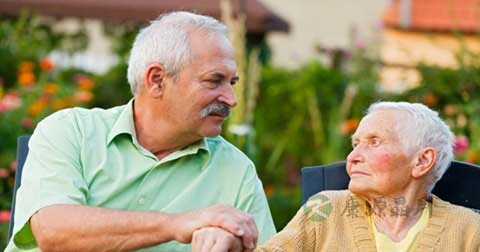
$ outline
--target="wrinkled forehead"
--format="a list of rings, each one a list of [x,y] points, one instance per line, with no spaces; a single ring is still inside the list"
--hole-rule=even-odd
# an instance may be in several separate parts
[[[213,32],[199,31],[193,31],[189,33],[189,40],[191,51],[193,58],[202,58],[206,56],[215,56],[226,57],[234,59],[234,50],[231,42],[225,35]]]
[[[389,110],[379,110],[371,113],[363,117],[357,129],[353,135],[352,134],[352,139],[357,139],[359,138],[376,136],[380,137],[398,139],[403,124],[401,121],[405,119],[405,117],[402,112]]]

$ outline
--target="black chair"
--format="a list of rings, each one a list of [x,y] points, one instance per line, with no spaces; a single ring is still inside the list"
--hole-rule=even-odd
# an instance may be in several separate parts
[[[23,166],[25,162],[28,152],[28,143],[30,136],[22,136],[18,138],[17,145],[17,167],[15,177],[14,191],[13,195],[10,220],[8,235],[8,240],[10,239],[12,234],[14,223],[15,205],[16,197],[16,193],[21,184],[21,181]]]
[[[478,193],[478,187],[480,180],[480,166],[458,161],[453,161],[441,179],[436,184],[433,190],[433,194],[448,202],[478,210],[480,210],[480,193]],[[346,161],[328,165],[320,166],[306,167],[302,169],[302,204],[311,196],[323,190],[340,190],[347,189],[350,178],[347,174],[346,169]]]

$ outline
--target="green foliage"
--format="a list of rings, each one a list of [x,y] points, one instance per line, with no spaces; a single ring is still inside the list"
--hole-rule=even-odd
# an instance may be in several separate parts
[[[93,97],[91,90],[95,84],[88,73],[74,69],[58,69],[53,62],[46,58],[49,52],[55,49],[71,52],[82,49],[86,46],[85,36],[83,32],[69,34],[53,31],[51,27],[51,20],[25,14],[16,19],[5,19],[0,22],[0,157],[0,217],[0,247],[6,246],[6,238],[8,227],[8,217],[11,204],[16,166],[16,148],[18,136],[32,133],[35,126],[40,120],[57,110],[73,106],[87,106]]]
[[[456,159],[470,162],[480,164],[480,62],[477,55],[470,53],[464,55],[459,59],[460,65],[458,69],[445,68],[433,66],[422,65],[418,67],[422,80],[421,85],[396,97],[396,99],[423,103],[440,113],[441,117],[446,120],[452,130],[456,135]],[[468,65],[462,62],[469,61]]]
[[[257,108],[255,114],[255,125],[257,156],[255,161],[259,175],[264,183],[273,215],[278,229],[282,229],[300,207],[300,201],[299,174],[302,167],[329,163],[340,160],[344,160],[350,149],[350,135],[358,123],[359,119],[369,104],[376,99],[375,82],[364,80],[372,77],[365,74],[357,77],[351,73],[339,72],[328,68],[317,62],[311,62],[295,70],[289,70],[272,67],[264,67]]]
[[[129,53],[139,27],[138,25],[130,24],[124,24],[123,26],[113,25],[105,25],[105,33],[110,39],[112,43],[113,51],[119,58],[119,62],[113,66],[104,74],[96,76],[95,80],[97,84],[94,91],[96,95],[92,106],[98,107],[107,108],[124,104],[133,97],[132,95],[129,84],[127,80],[127,73]]]

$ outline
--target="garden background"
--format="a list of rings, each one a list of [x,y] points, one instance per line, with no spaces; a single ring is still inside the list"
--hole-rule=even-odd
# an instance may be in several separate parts
[[[456,67],[446,67],[418,62],[413,68],[418,72],[418,82],[414,87],[397,92],[387,92],[381,81],[381,71],[384,66],[379,50],[379,41],[374,39],[364,42],[352,37],[351,46],[345,50],[322,48],[318,50],[332,60],[328,63],[317,60],[308,62],[295,68],[282,68],[272,64],[268,45],[252,46],[247,39],[243,17],[224,15],[224,19],[230,28],[237,53],[237,58],[242,82],[236,88],[239,105],[225,126],[224,136],[244,151],[255,163],[266,192],[277,229],[281,230],[300,206],[300,171],[302,167],[329,163],[345,159],[350,149],[350,137],[368,105],[379,100],[401,100],[424,103],[439,112],[456,133],[455,148],[456,159],[480,164],[480,61],[477,53],[466,46],[455,52]],[[72,55],[85,49],[90,40],[82,28],[75,33],[52,30],[54,19],[25,12],[18,16],[0,18],[0,249],[6,245],[6,241],[16,166],[16,141],[18,136],[32,133],[36,125],[41,119],[58,110],[74,106],[106,108],[126,103],[131,97],[126,77],[128,52],[134,37],[141,25],[128,25],[117,27],[105,26],[105,33],[113,42],[113,52],[120,60],[102,75],[79,68],[60,66],[50,58],[52,51],[61,51]],[[461,43],[466,37],[457,31],[454,36]],[[228,14],[229,5],[222,8]]]

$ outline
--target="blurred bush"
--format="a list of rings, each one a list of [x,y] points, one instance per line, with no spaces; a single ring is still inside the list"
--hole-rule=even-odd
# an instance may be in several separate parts
[[[96,86],[91,74],[77,69],[60,69],[52,61],[47,58],[48,53],[55,49],[72,52],[85,48],[86,44],[85,35],[81,32],[68,34],[54,31],[50,28],[52,20],[23,14],[18,19],[2,19],[0,25],[0,154],[0,247],[6,246],[6,241],[16,166],[16,146],[18,136],[32,133],[35,126],[40,120],[57,110],[74,106],[88,106],[94,97],[92,90]]]
[[[422,78],[422,84],[418,87],[408,91],[403,94],[398,95],[397,99],[423,103],[439,112],[442,118],[444,118],[455,134],[455,141],[454,150],[456,159],[478,164],[480,164],[480,59],[478,54],[466,51],[458,55],[459,68],[455,69],[432,66],[422,65],[418,67]]]
[[[365,110],[370,103],[379,100],[405,100],[424,103],[440,112],[456,134],[456,159],[480,164],[480,65],[475,63],[478,57],[468,53],[459,58],[460,66],[457,70],[428,66],[418,66],[423,81],[421,86],[398,95],[379,93],[377,85],[378,61],[371,59],[371,48],[352,48],[346,57],[345,67],[330,68],[317,62],[311,62],[296,69],[283,69],[266,64],[261,71],[261,79],[258,86],[258,96],[254,116],[251,143],[244,150],[254,161],[266,192],[277,229],[282,229],[300,207],[300,171],[302,167],[329,163],[344,159],[350,150],[350,136],[355,130]],[[18,136],[31,133],[38,121],[56,110],[72,106],[96,106],[106,108],[126,103],[131,97],[126,75],[128,53],[138,27],[133,25],[119,26],[106,26],[106,32],[114,43],[114,52],[119,56],[119,63],[104,74],[94,75],[78,69],[61,69],[48,59],[47,54],[53,50],[78,51],[85,48],[87,39],[82,31],[75,34],[67,34],[51,30],[51,20],[23,15],[16,19],[3,19],[0,23],[0,134],[0,232],[0,247],[4,247],[16,165],[15,159],[16,141]]]

